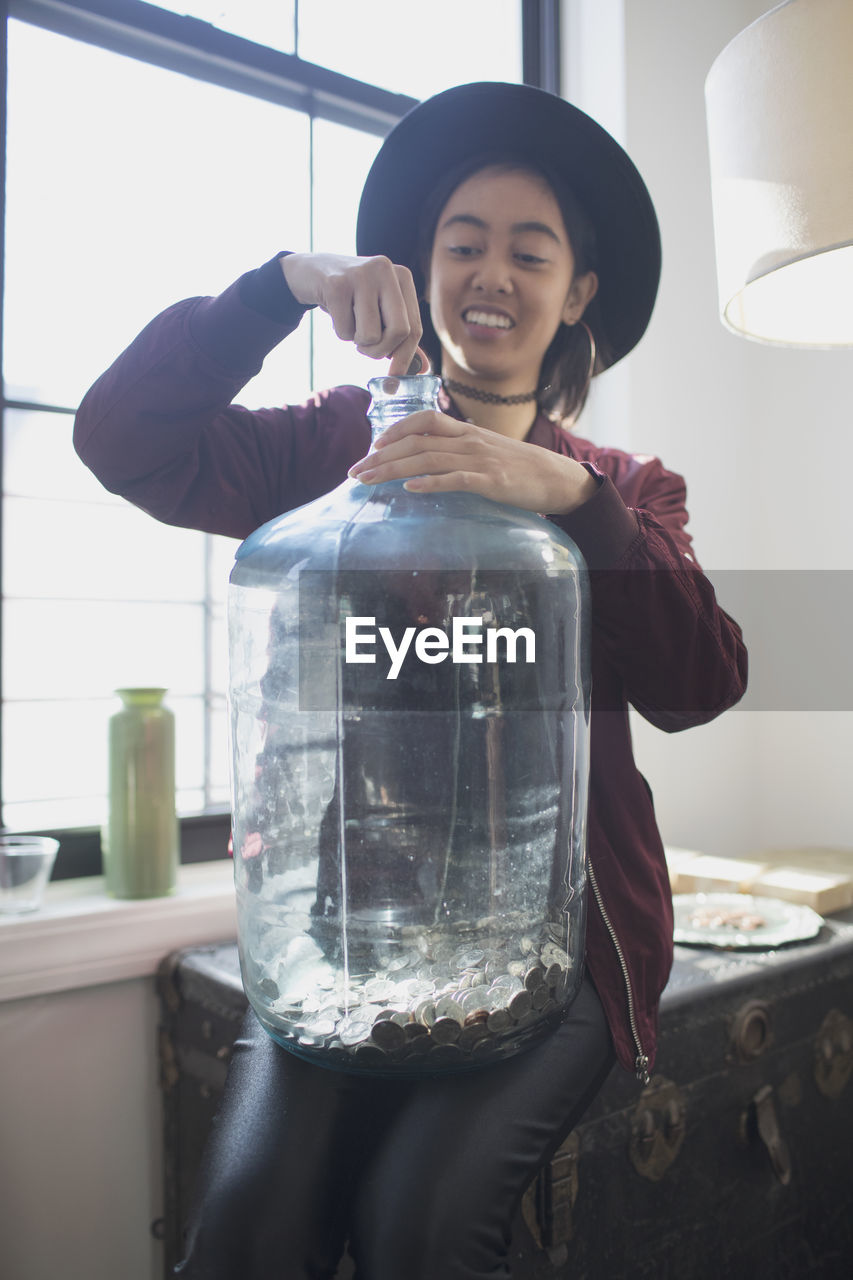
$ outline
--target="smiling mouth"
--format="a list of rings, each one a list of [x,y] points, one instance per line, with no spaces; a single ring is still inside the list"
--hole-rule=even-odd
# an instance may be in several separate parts
[[[505,314],[479,310],[470,308],[463,312],[462,317],[466,323],[489,328],[507,330],[514,327],[514,321]]]

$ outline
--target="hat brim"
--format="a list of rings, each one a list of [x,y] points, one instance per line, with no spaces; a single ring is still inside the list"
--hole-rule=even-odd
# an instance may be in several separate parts
[[[417,105],[395,126],[382,145],[367,176],[360,201],[356,237],[358,254],[368,256],[383,254],[419,274],[417,261],[419,213],[432,188],[454,166],[497,149],[555,171],[570,189],[595,228],[597,245],[598,310],[611,365],[630,351],[644,334],[653,311],[661,270],[660,233],[653,203],[641,176],[623,148],[595,121],[564,99],[530,86],[492,82],[482,82],[453,87]]]

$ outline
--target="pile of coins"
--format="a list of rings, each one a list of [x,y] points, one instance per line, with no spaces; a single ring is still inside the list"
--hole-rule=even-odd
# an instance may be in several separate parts
[[[308,1057],[322,1056],[329,1066],[399,1072],[422,1072],[463,1067],[503,1056],[550,1022],[565,1003],[571,966],[566,948],[555,943],[546,928],[539,935],[497,940],[491,931],[487,940],[475,937],[461,944],[421,935],[415,947],[396,946],[366,978],[348,977],[328,964],[315,969],[312,984],[303,997],[294,1000],[292,991],[280,995],[278,983],[268,976],[257,983],[269,1016],[260,1016],[276,1039]]]

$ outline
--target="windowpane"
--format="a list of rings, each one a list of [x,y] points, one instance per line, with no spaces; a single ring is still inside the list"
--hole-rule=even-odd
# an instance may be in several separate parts
[[[228,582],[234,563],[235,556],[239,543],[234,539],[223,537],[210,537],[210,565],[209,574],[210,580],[209,591],[211,601],[223,607],[227,597]]]
[[[165,687],[173,695],[192,694],[200,696],[204,693],[204,610],[201,604],[163,604],[98,601],[9,600],[5,608],[3,644],[3,690],[7,700],[66,698],[72,690],[77,698],[104,698],[120,687]]]
[[[210,787],[209,803],[214,804],[227,802],[230,794],[230,766],[227,706],[223,698],[216,700],[211,708],[210,715],[211,766],[209,783]]]
[[[224,607],[214,605],[211,610],[210,623],[210,659],[209,688],[213,694],[224,696],[228,688],[228,662],[227,627]]]
[[[236,402],[249,408],[276,407],[292,403],[298,404],[308,398],[312,389],[310,356],[311,348],[310,318],[304,317],[296,331],[266,357],[261,372],[245,386],[236,398]],[[278,245],[277,249],[297,249],[308,246],[307,235],[303,242]],[[261,264],[255,262],[247,264],[247,269]]]
[[[478,80],[521,80],[521,21],[519,0],[431,0],[427,6],[416,0],[309,0],[299,6],[299,56],[353,77],[421,99],[453,85]]]
[[[314,247],[320,251],[353,255],[356,250],[355,234],[359,197],[366,175],[382,139],[323,120],[316,120],[314,127]],[[313,315],[314,331],[314,384],[317,389],[343,384],[366,385],[368,379],[386,372],[387,363],[371,360],[359,354],[352,343],[341,341],[335,334],[328,316],[315,311]]]
[[[348,254],[356,253],[356,223],[359,199],[366,175],[381,144],[381,138],[318,118],[314,124],[314,247],[320,251]]]
[[[204,20],[218,28],[284,52],[294,53],[294,0],[170,0],[160,0],[158,7],[180,14]]]
[[[309,245],[309,192],[297,175],[308,173],[309,131],[305,115],[17,22],[10,22],[5,328],[7,396],[75,407],[89,385],[155,313],[184,297],[218,292],[239,275],[283,249]],[[46,101],[62,104],[61,110],[44,110]]]
[[[81,793],[73,796],[57,798],[43,797],[30,801],[17,801],[5,802],[3,808],[5,830],[17,832],[58,830],[85,827],[100,827],[106,816],[106,796],[92,796]]]
[[[64,414],[9,409],[4,416],[4,492],[17,497],[33,497],[123,505],[123,500],[107,491],[81,462],[73,448],[72,440],[73,416]]]
[[[3,578],[6,597],[40,598],[166,600],[185,602],[204,600],[204,534],[169,528],[127,504],[119,506],[53,502],[6,497],[3,512]]]
[[[11,758],[3,763],[13,794],[20,800],[92,794],[92,781],[99,785],[104,796],[108,787],[108,725],[110,716],[120,707],[118,697],[33,703],[6,703],[4,709],[4,737],[13,750],[4,752]],[[175,713],[175,766],[179,788],[201,787],[203,754],[202,698],[167,698],[167,707]]]
[[[67,702],[19,703],[8,700],[4,705],[4,776],[10,793],[20,800],[34,800],[40,797],[70,797],[91,791],[93,779],[103,780],[106,792],[107,749],[106,726],[111,707],[108,699],[102,702]]]
[[[167,696],[165,703],[175,714],[176,728],[176,782],[179,809],[183,807],[183,794],[204,790],[204,755],[205,711],[203,698],[183,698]]]
[[[4,806],[5,826],[14,829],[51,825],[51,813],[65,815],[58,818],[59,825],[67,824],[72,807],[78,825],[98,825],[105,820],[108,779],[108,718],[120,705],[117,698],[104,699],[32,702],[8,702],[4,704],[4,780],[15,801]],[[204,699],[169,697],[166,702],[176,718],[176,775],[179,811],[197,811],[204,803],[203,777]]]

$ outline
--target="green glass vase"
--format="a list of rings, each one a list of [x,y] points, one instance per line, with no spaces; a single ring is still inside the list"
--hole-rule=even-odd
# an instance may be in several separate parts
[[[116,690],[124,705],[109,718],[109,816],[102,838],[107,892],[118,898],[150,898],[168,895],[175,890],[179,857],[179,839],[175,800],[175,723],[173,713],[163,705],[165,688],[133,688]]]

